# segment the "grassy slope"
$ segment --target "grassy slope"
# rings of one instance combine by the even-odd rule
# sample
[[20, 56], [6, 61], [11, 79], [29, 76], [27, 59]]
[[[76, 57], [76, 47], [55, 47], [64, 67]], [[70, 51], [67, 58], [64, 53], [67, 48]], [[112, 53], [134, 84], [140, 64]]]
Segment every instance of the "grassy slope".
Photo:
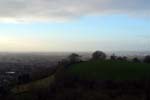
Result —
[[49, 88], [50, 85], [54, 83], [56, 79], [56, 75], [57, 73], [61, 73], [62, 71], [63, 69], [64, 71], [64, 67], [60, 66], [57, 68], [57, 71], [55, 71], [50, 75], [42, 79], [25, 84], [19, 85], [18, 85], [12, 89], [11, 90], [12, 93], [14, 94], [18, 94], [27, 93], [28, 95], [28, 92], [37, 91], [37, 90]]
[[[110, 61], [87, 61], [89, 62], [84, 62], [73, 65], [69, 67], [67, 71], [71, 74], [79, 77], [82, 79], [92, 79], [100, 80], [104, 79], [108, 80], [112, 79], [117, 80], [132, 79], [141, 79], [150, 78], [150, 66], [149, 64], [135, 63], [126, 62]], [[67, 87], [57, 87], [57, 84], [56, 87], [56, 94], [54, 93], [52, 97], [54, 97], [54, 99], [52, 100], [66, 100], [66, 98], [72, 98], [67, 100], [73, 100], [74, 97], [79, 98], [76, 100], [98, 100], [102, 99], [109, 100], [115, 100], [112, 97], [111, 93], [120, 93], [120, 89], [119, 87], [119, 90], [115, 89], [114, 90], [110, 89], [103, 89], [105, 90], [98, 89], [97, 85], [94, 90], [89, 88], [89, 86], [86, 87], [88, 88], [83, 87], [78, 84], [77, 83], [78, 87], [73, 88], [75, 87], [70, 88], [70, 86], [66, 88]], [[53, 83], [56, 77], [56, 73], [57, 73], [63, 76], [63, 70], [65, 70], [64, 67], [59, 67], [59, 71], [58, 69], [55, 74], [43, 79], [33, 82], [15, 87], [12, 91], [14, 91], [12, 92], [20, 95], [16, 95], [15, 100], [37, 100], [37, 98], [34, 99], [34, 97], [29, 91], [35, 90], [38, 89], [50, 87], [48, 86], [52, 83]], [[134, 95], [129, 93], [129, 94], [120, 95], [116, 94], [114, 96], [116, 100], [134, 99], [141, 100], [145, 100], [140, 98], [146, 98], [144, 97], [139, 98], [136, 94], [134, 97]], [[121, 92], [127, 91], [123, 89]], [[127, 90], [132, 92], [132, 88], [131, 90]], [[141, 90], [137, 90], [135, 91], [140, 91], [141, 93]], [[47, 100], [45, 99], [40, 99], [43, 100]], [[142, 96], [145, 96], [145, 94], [143, 93], [144, 95]], [[68, 86], [68, 85], [69, 84], [65, 85]]]
[[111, 61], [87, 61], [89, 62], [85, 62], [73, 65], [69, 68], [69, 73], [78, 77], [82, 79], [91, 79], [102, 80], [100, 79], [107, 80], [134, 80], [145, 79], [150, 78], [150, 64], [138, 63], [127, 62]]
[[[89, 62], [84, 62], [72, 65], [73, 66], [70, 66], [68, 70], [69, 74], [73, 75], [85, 80], [131, 80], [145, 79], [149, 78], [150, 80], [150, 64], [138, 63], [127, 62], [111, 61], [87, 61]], [[50, 84], [54, 82], [55, 78], [55, 74], [52, 75], [46, 78], [36, 81], [30, 83], [17, 86], [11, 90], [13, 91], [11, 92], [18, 94], [16, 93], [21, 93], [30, 91], [38, 89], [45, 88], [49, 87]]]
[[29, 92], [30, 91], [37, 90], [45, 88], [48, 88], [49, 87], [51, 83], [53, 83], [55, 79], [54, 75], [52, 75], [43, 79], [32, 82], [27, 84], [19, 85], [14, 88], [10, 91], [13, 91], [11, 92], [16, 94], [20, 93]]

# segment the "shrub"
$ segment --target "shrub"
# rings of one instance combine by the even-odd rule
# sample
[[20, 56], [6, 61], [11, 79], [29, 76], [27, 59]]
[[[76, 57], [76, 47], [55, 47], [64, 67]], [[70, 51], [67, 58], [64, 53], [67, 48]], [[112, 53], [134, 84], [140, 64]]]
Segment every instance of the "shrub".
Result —
[[111, 60], [116, 60], [117, 58], [118, 57], [114, 55], [116, 54], [112, 54], [110, 57]]

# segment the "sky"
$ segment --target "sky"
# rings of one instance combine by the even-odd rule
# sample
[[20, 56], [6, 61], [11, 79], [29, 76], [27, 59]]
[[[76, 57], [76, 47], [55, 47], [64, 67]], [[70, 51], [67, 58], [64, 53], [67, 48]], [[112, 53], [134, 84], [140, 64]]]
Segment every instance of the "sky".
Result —
[[0, 0], [0, 51], [9, 52], [19, 51], [24, 52], [47, 52], [54, 51], [58, 52], [67, 51], [93, 51], [97, 50], [110, 51], [150, 51], [150, 5], [150, 0]]

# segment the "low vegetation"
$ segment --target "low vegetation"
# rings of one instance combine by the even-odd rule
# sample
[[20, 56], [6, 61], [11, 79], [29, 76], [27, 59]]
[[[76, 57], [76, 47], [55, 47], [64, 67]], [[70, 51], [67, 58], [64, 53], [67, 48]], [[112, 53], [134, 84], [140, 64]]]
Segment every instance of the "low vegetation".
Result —
[[120, 61], [104, 60], [98, 60], [94, 61], [89, 61], [76, 64], [73, 65], [69, 67], [69, 71], [71, 75], [73, 75], [82, 79], [90, 79], [95, 80], [93, 79], [100, 80], [137, 80], [146, 79], [150, 79], [150, 65], [146, 63], [136, 63], [124, 61]]

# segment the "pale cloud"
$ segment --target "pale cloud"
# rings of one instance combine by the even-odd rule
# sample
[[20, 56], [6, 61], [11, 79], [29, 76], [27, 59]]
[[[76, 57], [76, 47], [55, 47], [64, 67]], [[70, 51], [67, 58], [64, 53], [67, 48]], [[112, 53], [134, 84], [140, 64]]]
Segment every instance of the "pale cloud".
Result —
[[69, 20], [84, 16], [91, 15], [97, 15], [116, 14], [123, 14], [131, 16], [129, 15], [143, 16], [150, 17], [150, 8], [149, 3], [150, 5], [150, 0], [0, 0], [0, 22], [39, 22], [56, 21], [60, 22]]

